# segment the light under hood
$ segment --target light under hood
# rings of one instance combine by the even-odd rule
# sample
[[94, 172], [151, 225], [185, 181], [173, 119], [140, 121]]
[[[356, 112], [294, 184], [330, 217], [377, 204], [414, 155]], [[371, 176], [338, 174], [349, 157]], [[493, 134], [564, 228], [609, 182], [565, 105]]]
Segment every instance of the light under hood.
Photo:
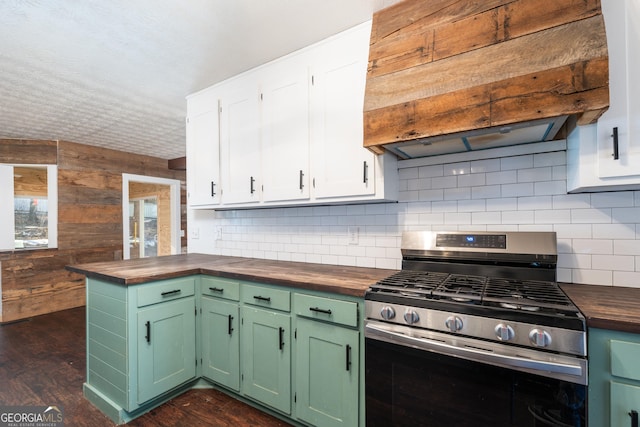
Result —
[[404, 159], [553, 140], [568, 116], [576, 115], [578, 125], [592, 123], [609, 107], [608, 58], [605, 30], [599, 1], [549, 0], [496, 0], [479, 2], [455, 0], [405, 0], [374, 14], [364, 104], [364, 146], [379, 154], [389, 150]]
[[402, 159], [407, 159], [480, 150], [553, 140], [566, 120], [567, 116], [559, 117], [484, 129], [413, 140], [385, 145], [385, 149], [395, 154]]

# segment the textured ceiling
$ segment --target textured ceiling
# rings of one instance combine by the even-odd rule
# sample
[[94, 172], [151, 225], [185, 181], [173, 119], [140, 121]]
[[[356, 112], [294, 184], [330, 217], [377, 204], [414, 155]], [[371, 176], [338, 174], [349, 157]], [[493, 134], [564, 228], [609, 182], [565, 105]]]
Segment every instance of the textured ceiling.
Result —
[[399, 0], [19, 0], [1, 0], [0, 5], [0, 138], [13, 138], [65, 140], [170, 159], [185, 156], [185, 130], [186, 96], [231, 76], [303, 47], [369, 19], [374, 11], [393, 4]]

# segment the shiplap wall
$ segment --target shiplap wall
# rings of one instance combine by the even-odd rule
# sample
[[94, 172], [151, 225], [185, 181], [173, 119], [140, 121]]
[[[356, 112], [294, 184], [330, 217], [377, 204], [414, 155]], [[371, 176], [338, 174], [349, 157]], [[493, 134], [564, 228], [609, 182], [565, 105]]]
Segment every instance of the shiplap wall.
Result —
[[[189, 236], [188, 251], [238, 256], [319, 263], [400, 269], [401, 265], [400, 237], [403, 230], [487, 230], [556, 231], [558, 239], [558, 280], [564, 282], [640, 287], [640, 191], [631, 191], [573, 194], [566, 194], [566, 154], [564, 150], [521, 155], [502, 155], [509, 150], [494, 150], [496, 157], [481, 160], [419, 165], [415, 160], [399, 162], [400, 198], [399, 203], [280, 208], [272, 209], [217, 211], [188, 211], [189, 230], [197, 231], [198, 239]], [[355, 227], [359, 231], [357, 244], [349, 238]], [[222, 229], [222, 239], [215, 240], [218, 229]]]

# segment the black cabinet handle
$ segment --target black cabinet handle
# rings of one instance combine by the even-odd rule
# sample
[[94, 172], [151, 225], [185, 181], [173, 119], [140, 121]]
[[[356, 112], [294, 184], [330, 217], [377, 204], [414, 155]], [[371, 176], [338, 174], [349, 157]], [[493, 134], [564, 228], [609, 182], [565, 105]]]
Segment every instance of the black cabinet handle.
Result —
[[209, 287], [209, 291], [210, 290], [214, 292], [223, 293], [224, 291], [224, 289], [223, 288]]
[[613, 138], [613, 156], [614, 160], [618, 160], [619, 158], [619, 145], [618, 140], [619, 142], [618, 135], [618, 128], [614, 126], [613, 130], [613, 134], [611, 135]]
[[260, 295], [252, 297], [257, 300], [266, 302], [270, 302], [271, 298], [269, 297], [258, 296]]
[[364, 161], [363, 168], [363, 183], [365, 183], [365, 185], [368, 181], [368, 166], [367, 161]]
[[250, 194], [253, 194], [255, 192], [254, 185], [255, 180], [253, 176], [251, 176], [250, 179]]
[[309, 310], [313, 312], [321, 313], [331, 315], [332, 313], [333, 312], [329, 309], [323, 309], [316, 307], [310, 307]]
[[162, 296], [168, 296], [176, 294], [178, 294], [182, 291], [180, 289], [176, 289], [176, 290], [162, 292], [161, 295]]
[[211, 183], [211, 196], [214, 197], [216, 195], [215, 190], [215, 184], [212, 180]]
[[299, 189], [302, 190], [304, 186], [303, 181], [304, 174], [302, 169], [301, 171], [300, 169], [299, 174]]
[[146, 332], [145, 338], [148, 344], [149, 342], [150, 344], [151, 336], [150, 321], [145, 322]]
[[279, 342], [279, 350], [282, 350], [284, 346], [283, 336], [284, 334], [284, 328], [280, 327], [279, 328], [279, 338], [278, 336]]
[[631, 417], [631, 427], [637, 427], [639, 426], [639, 422], [638, 413], [636, 410], [633, 410], [627, 414]]
[[231, 335], [232, 335], [233, 328], [232, 325], [233, 317], [232, 315], [228, 315], [228, 334]]
[[349, 371], [351, 366], [351, 347], [352, 346], [348, 345], [346, 347], [346, 371]]

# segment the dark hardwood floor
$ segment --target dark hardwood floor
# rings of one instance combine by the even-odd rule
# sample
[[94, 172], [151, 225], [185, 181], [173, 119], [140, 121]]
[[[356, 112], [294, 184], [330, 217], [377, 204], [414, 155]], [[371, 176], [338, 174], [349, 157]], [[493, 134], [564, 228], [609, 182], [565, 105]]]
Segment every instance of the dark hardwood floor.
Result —
[[[0, 405], [18, 406], [27, 405], [49, 406], [56, 405], [63, 408], [65, 426], [114, 426], [112, 422], [84, 398], [81, 388], [86, 376], [85, 349], [85, 308], [78, 308], [40, 316], [27, 320], [0, 326]], [[227, 426], [231, 427], [248, 426], [283, 427], [288, 424], [215, 390], [209, 389], [191, 390], [126, 425], [133, 426], [189, 426]]]

